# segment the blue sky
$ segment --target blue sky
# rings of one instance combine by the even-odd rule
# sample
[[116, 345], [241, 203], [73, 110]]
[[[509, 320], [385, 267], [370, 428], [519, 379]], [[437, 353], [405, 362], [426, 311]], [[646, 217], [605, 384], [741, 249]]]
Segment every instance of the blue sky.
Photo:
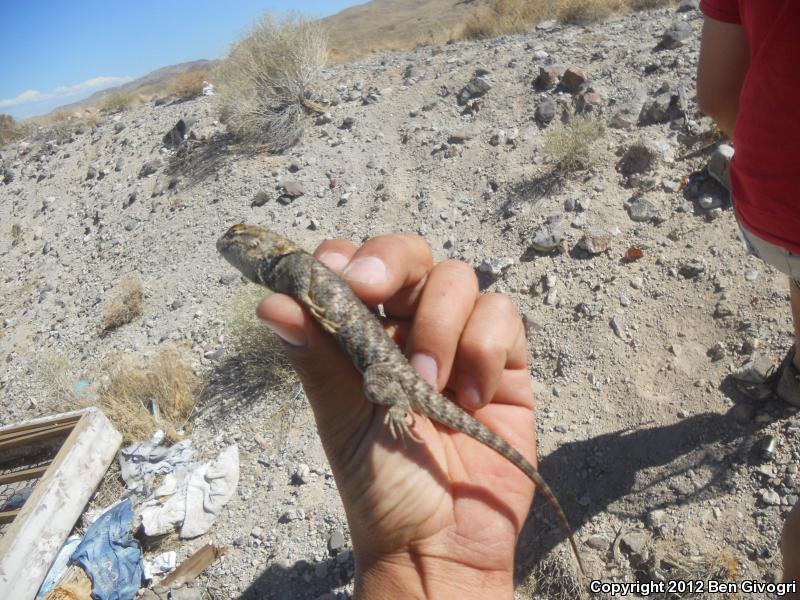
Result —
[[7, 113], [19, 118], [45, 113], [58, 106], [79, 100], [98, 90], [122, 83], [164, 66], [203, 58], [210, 59], [222, 56], [230, 43], [260, 15], [269, 10], [277, 12], [293, 10], [316, 18], [332, 14], [365, 0], [159, 0], [0, 0], [0, 113]]

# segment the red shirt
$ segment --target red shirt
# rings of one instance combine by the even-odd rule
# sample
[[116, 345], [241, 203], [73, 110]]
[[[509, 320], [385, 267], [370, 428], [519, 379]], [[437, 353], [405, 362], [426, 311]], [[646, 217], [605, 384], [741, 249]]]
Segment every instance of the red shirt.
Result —
[[745, 31], [750, 51], [750, 65], [743, 84], [734, 134], [735, 153], [731, 165], [731, 180], [736, 212], [741, 224], [763, 239], [800, 254], [800, 0], [701, 0], [700, 8], [706, 16], [719, 21], [741, 24]]

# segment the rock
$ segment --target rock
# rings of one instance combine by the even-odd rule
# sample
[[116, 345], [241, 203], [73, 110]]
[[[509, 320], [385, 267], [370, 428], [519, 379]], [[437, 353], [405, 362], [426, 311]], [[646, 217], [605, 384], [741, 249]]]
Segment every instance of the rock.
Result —
[[191, 123], [181, 118], [173, 127], [171, 130], [166, 133], [162, 139], [162, 142], [165, 147], [172, 148], [180, 146], [188, 137]]
[[666, 140], [658, 138], [649, 138], [647, 139], [641, 139], [627, 148], [618, 164], [618, 169], [625, 175], [630, 176], [636, 174], [640, 174], [652, 171], [661, 163], [671, 163], [674, 159], [673, 152], [669, 144]]
[[682, 12], [688, 12], [699, 9], [699, 0], [681, 0], [677, 9], [677, 12], [681, 13]]
[[315, 124], [319, 126], [328, 124], [332, 123], [333, 119], [331, 113], [326, 112], [317, 116], [315, 120]]
[[647, 104], [642, 107], [640, 118], [642, 122], [646, 124], [653, 123], [665, 123], [670, 121], [676, 115], [673, 109], [678, 97], [668, 92], [657, 95]]
[[583, 85], [587, 82], [587, 78], [584, 72], [580, 67], [572, 65], [567, 68], [562, 75], [559, 83], [564, 89], [573, 94], [578, 93]]
[[492, 83], [484, 76], [476, 76], [465, 85], [459, 93], [458, 98], [458, 104], [463, 105], [472, 99], [481, 97], [492, 89]]
[[283, 184], [284, 195], [292, 199], [302, 196], [306, 194], [306, 190], [304, 185], [300, 182], [295, 180], [286, 180]]
[[770, 372], [775, 365], [767, 357], [761, 356], [749, 361], [734, 371], [731, 375], [735, 380], [745, 383], [752, 384], [760, 384], [765, 382]]
[[148, 176], [156, 172], [161, 167], [162, 163], [161, 159], [155, 158], [151, 160], [144, 163], [140, 169], [138, 176], [139, 178], [143, 178]]
[[623, 535], [620, 541], [623, 548], [639, 562], [646, 560], [647, 556], [646, 551], [647, 546], [650, 539], [650, 535], [643, 531], [633, 531]]
[[355, 119], [351, 116], [347, 116], [349, 117], [345, 117], [339, 127], [339, 129], [347, 130], [351, 130], [354, 124], [355, 124]]
[[126, 128], [125, 124], [121, 122], [117, 122], [114, 126], [114, 132], [118, 134]]
[[220, 276], [219, 281], [222, 285], [230, 285], [239, 279], [239, 273], [235, 272], [226, 272]]
[[262, 541], [266, 539], [266, 533], [263, 528], [259, 526], [254, 526], [250, 533], [250, 536], [256, 539], [262, 540]]
[[546, 253], [551, 252], [559, 247], [564, 235], [569, 220], [566, 215], [555, 215], [548, 218], [538, 229], [531, 243], [531, 248], [537, 251]]
[[766, 505], [775, 506], [779, 506], [781, 503], [781, 498], [779, 494], [775, 491], [770, 489], [766, 489], [761, 491], [760, 495], [761, 499]]
[[299, 463], [292, 474], [291, 480], [292, 484], [297, 485], [303, 485], [308, 483], [309, 481], [311, 471], [309, 466], [304, 463]]
[[567, 433], [569, 430], [569, 425], [565, 423], [559, 423], [561, 424], [557, 424], [553, 427], [553, 431], [557, 432], [558, 433]]
[[592, 90], [587, 90], [578, 94], [575, 99], [575, 109], [577, 113], [582, 114], [594, 113], [602, 107], [603, 101], [600, 94]]
[[128, 196], [123, 202], [122, 206], [123, 210], [128, 208], [134, 204], [137, 198], [137, 196], [136, 192], [131, 192]]
[[682, 263], [678, 269], [678, 273], [683, 277], [687, 279], [695, 278], [706, 271], [706, 263], [700, 259], [692, 258]]
[[603, 228], [599, 227], [592, 227], [585, 232], [578, 244], [578, 246], [590, 254], [595, 255], [602, 253], [608, 250], [612, 240], [612, 236], [610, 232]]
[[725, 345], [721, 342], [716, 342], [707, 352], [708, 356], [715, 362], [721, 360], [725, 357], [727, 353]]
[[514, 260], [509, 257], [490, 257], [483, 259], [477, 269], [478, 271], [494, 278], [500, 277], [504, 271], [514, 264]]
[[756, 269], [748, 269], [745, 273], [744, 275], [745, 279], [749, 282], [753, 282], [756, 281], [759, 275], [759, 271]]
[[53, 205], [56, 199], [54, 196], [49, 196], [42, 199], [42, 212], [45, 212], [49, 210]]
[[665, 31], [662, 36], [662, 46], [669, 49], [674, 49], [684, 45], [685, 42], [695, 35], [691, 26], [688, 22], [681, 20], [677, 20], [672, 23]]
[[705, 195], [698, 200], [698, 204], [702, 209], [706, 210], [710, 210], [721, 206], [721, 201], [718, 197], [714, 196]]
[[585, 540], [585, 544], [591, 548], [600, 551], [605, 551], [609, 549], [611, 543], [609, 539], [604, 536], [600, 535], [592, 535]]
[[254, 195], [251, 201], [251, 207], [260, 207], [265, 205], [269, 201], [270, 197], [265, 191], [261, 190]]
[[614, 128], [628, 130], [634, 129], [638, 124], [643, 107], [644, 97], [642, 96], [631, 99], [621, 104], [610, 118], [609, 125]]
[[540, 66], [538, 75], [534, 83], [534, 87], [539, 90], [549, 90], [555, 87], [558, 83], [561, 77], [561, 70], [554, 66]]
[[298, 172], [302, 168], [298, 161], [291, 161], [287, 168], [290, 173], [294, 173]]
[[345, 544], [345, 540], [343, 532], [337, 528], [331, 535], [328, 540], [328, 548], [331, 553], [336, 553], [343, 548]]
[[85, 177], [87, 180], [96, 178], [97, 176], [97, 168], [94, 166], [90, 165], [87, 169], [86, 177]]
[[655, 530], [660, 528], [664, 526], [666, 521], [666, 512], [662, 509], [656, 509], [651, 511], [646, 515], [645, 520], [645, 524], [650, 528]]
[[708, 174], [721, 184], [728, 190], [730, 190], [730, 178], [729, 167], [734, 154], [734, 148], [726, 144], [721, 144], [715, 150], [708, 161], [707, 168]]
[[659, 210], [657, 206], [645, 198], [637, 197], [632, 200], [628, 205], [628, 210], [631, 220], [638, 222], [648, 222], [657, 219], [659, 215]]
[[556, 105], [554, 101], [548, 98], [538, 104], [535, 110], [535, 119], [541, 124], [546, 124], [551, 122], [555, 118], [556, 112]]

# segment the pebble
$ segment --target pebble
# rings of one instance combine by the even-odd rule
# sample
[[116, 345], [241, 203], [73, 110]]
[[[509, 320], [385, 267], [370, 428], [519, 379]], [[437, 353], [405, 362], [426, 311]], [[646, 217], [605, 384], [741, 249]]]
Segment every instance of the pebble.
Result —
[[598, 255], [608, 250], [612, 240], [612, 236], [610, 232], [603, 228], [599, 227], [592, 227], [585, 232], [578, 244], [579, 247], [585, 250], [592, 255]]
[[591, 535], [585, 540], [585, 544], [591, 548], [595, 550], [601, 551], [605, 551], [609, 549], [611, 543], [609, 539], [602, 535]]
[[539, 228], [533, 238], [530, 246], [536, 251], [545, 253], [553, 251], [559, 247], [564, 235], [568, 218], [566, 215], [556, 215], [548, 218]]
[[345, 544], [345, 540], [343, 532], [337, 528], [330, 536], [327, 543], [329, 551], [332, 553], [336, 553], [343, 548]]
[[659, 213], [658, 207], [647, 199], [639, 197], [632, 200], [629, 204], [628, 209], [631, 220], [638, 222], [646, 222], [654, 220], [658, 217]]
[[515, 263], [514, 259], [509, 257], [491, 257], [483, 259], [477, 269], [480, 272], [495, 277], [500, 277], [503, 273], [505, 271]]
[[761, 499], [765, 504], [773, 506], [779, 506], [781, 503], [781, 498], [779, 494], [773, 490], [769, 489], [764, 489], [766, 490], [762, 490], [760, 495]]
[[309, 466], [304, 463], [299, 463], [294, 470], [292, 474], [292, 483], [296, 485], [300, 485], [307, 484], [309, 481], [311, 471]]
[[755, 269], [750, 269], [745, 272], [744, 278], [749, 282], [753, 282], [757, 280], [759, 275], [759, 271]]
[[569, 426], [568, 424], [560, 423], [562, 424], [557, 424], [553, 427], [553, 431], [557, 432], [558, 433], [567, 433], [569, 430]]

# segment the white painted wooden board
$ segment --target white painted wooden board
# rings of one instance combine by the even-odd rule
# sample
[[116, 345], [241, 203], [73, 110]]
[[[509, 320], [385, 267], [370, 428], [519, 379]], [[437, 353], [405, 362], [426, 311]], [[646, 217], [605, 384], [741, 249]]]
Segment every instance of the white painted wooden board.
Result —
[[114, 458], [122, 440], [122, 436], [98, 408], [88, 408], [0, 428], [0, 432], [23, 425], [40, 425], [72, 415], [82, 415], [70, 435], [17, 516], [0, 540], [0, 599], [33, 600], [58, 551], [80, 516]]

